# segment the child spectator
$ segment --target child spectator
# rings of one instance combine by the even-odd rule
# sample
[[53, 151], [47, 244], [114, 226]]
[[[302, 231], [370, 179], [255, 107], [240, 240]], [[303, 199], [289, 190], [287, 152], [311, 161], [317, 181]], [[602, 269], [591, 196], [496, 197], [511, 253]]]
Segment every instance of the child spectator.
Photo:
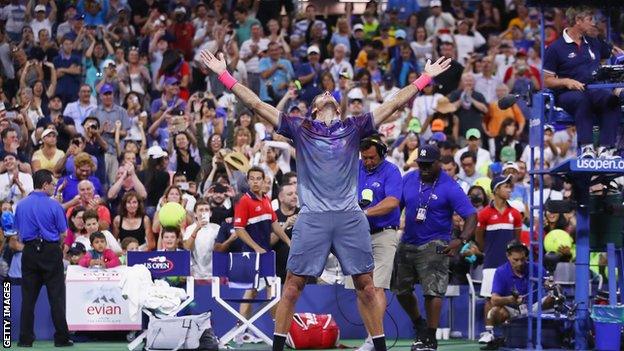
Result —
[[105, 230], [99, 231], [99, 219], [97, 211], [89, 209], [84, 211], [83, 217], [84, 225], [86, 232], [82, 240], [87, 237], [89, 237], [89, 242], [88, 241], [89, 246], [85, 245], [86, 249], [89, 250], [91, 249], [90, 242], [92, 242], [91, 234], [98, 232], [105, 236], [107, 245], [116, 255], [122, 253], [122, 249], [121, 247], [113, 235], [109, 231]]
[[159, 238], [158, 247], [158, 251], [177, 251], [183, 249], [180, 229], [176, 227], [167, 227], [162, 230]]
[[72, 265], [78, 265], [81, 259], [85, 256], [86, 252], [86, 248], [85, 247], [82, 243], [78, 242], [74, 242], [69, 249], [67, 253], [67, 255], [69, 259], [69, 264]]
[[122, 257], [121, 255], [120, 259], [121, 265], [127, 265], [127, 253], [130, 251], [140, 251], [139, 248], [139, 243], [137, 239], [133, 237], [125, 237], [121, 242], [121, 247], [123, 251]]
[[96, 267], [114, 268], [121, 264], [118, 257], [112, 250], [107, 248], [107, 240], [105, 235], [101, 232], [98, 231], [90, 234], [90, 242], [93, 249], [88, 251], [79, 261], [80, 265], [87, 268]]

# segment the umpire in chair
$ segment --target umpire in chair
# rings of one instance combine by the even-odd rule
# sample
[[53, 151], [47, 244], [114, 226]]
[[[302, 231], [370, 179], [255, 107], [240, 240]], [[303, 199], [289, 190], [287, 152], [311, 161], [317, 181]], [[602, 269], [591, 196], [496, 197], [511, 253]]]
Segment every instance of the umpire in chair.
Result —
[[[580, 158], [616, 158], [616, 136], [622, 114], [618, 98], [611, 89], [587, 89], [586, 85], [592, 82], [592, 73], [600, 67], [601, 61], [607, 59], [613, 54], [622, 54], [622, 50], [609, 44], [602, 39], [596, 37], [598, 33], [593, 10], [587, 7], [573, 7], [565, 11], [569, 26], [564, 29], [562, 35], [546, 49], [543, 62], [545, 87], [553, 89], [556, 95], [557, 105], [574, 117], [578, 136], [578, 141], [581, 151]], [[600, 147], [595, 150], [593, 146], [593, 123], [596, 118], [600, 121]]]

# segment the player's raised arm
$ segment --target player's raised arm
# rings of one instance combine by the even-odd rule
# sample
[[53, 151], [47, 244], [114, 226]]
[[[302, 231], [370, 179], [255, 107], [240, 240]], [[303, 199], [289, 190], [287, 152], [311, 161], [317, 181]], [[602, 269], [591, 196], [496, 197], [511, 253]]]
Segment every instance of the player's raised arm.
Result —
[[429, 61], [426, 63], [423, 74], [411, 84], [403, 88], [391, 99], [386, 101], [373, 111], [373, 118], [376, 127], [382, 124], [396, 111], [407, 103], [414, 95], [420, 91], [431, 82], [432, 78], [442, 73], [448, 69], [452, 60], [451, 58], [440, 57], [438, 60], [433, 63]]
[[200, 55], [204, 65], [217, 75], [220, 82], [224, 84], [226, 88], [232, 91], [236, 97], [240, 99], [247, 107], [277, 128], [279, 123], [279, 111], [274, 107], [260, 100], [260, 98], [251, 90], [242, 84], [238, 84], [237, 80], [231, 76], [227, 69], [225, 58], [223, 53], [219, 53], [218, 58], [209, 51], [207, 50], [203, 50]]

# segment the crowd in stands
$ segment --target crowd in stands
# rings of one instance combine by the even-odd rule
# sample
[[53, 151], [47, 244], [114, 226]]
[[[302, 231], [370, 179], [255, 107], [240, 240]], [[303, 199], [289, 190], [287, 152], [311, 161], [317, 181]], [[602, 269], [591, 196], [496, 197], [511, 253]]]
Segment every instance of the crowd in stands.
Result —
[[[538, 190], [529, 188], [528, 171], [532, 162], [528, 138], [528, 104], [523, 100], [502, 111], [496, 101], [508, 94], [524, 94], [541, 88], [540, 14], [521, 0], [396, 0], [381, 4], [371, 0], [361, 13], [347, 3], [344, 14], [330, 15], [312, 1], [305, 3], [286, 0], [80, 0], [76, 2], [45, 0], [4, 0], [0, 13], [0, 198], [3, 214], [5, 275], [19, 279], [19, 253], [23, 247], [12, 228], [11, 214], [17, 202], [33, 191], [32, 172], [45, 168], [53, 172], [57, 180], [55, 197], [65, 209], [70, 230], [62, 243], [68, 264], [111, 267], [125, 262], [124, 253], [130, 250], [191, 250], [193, 276], [202, 279], [210, 278], [211, 252], [242, 249], [231, 222], [239, 199], [249, 190], [247, 171], [255, 165], [264, 171], [264, 192], [271, 200], [279, 222], [289, 235], [298, 214], [296, 155], [291, 144], [245, 106], [200, 64], [199, 51], [224, 52], [232, 76], [282, 111], [305, 119], [314, 96], [329, 90], [349, 116], [371, 111], [418, 77], [427, 61], [443, 56], [453, 58], [451, 68], [396, 114], [394, 120], [377, 128], [390, 149], [387, 158], [405, 173], [415, 170], [419, 146], [434, 143], [440, 148], [443, 169], [459, 183], [478, 210], [488, 209], [492, 195], [489, 183], [496, 174], [512, 174], [513, 184], [510, 204], [522, 214], [523, 232], [528, 232], [529, 216], [529, 194]], [[560, 128], [544, 126], [545, 168], [577, 155], [575, 126]], [[179, 202], [188, 212], [180, 229], [163, 228], [159, 221], [159, 209], [167, 202]], [[482, 262], [482, 248], [475, 244], [456, 258], [451, 279], [462, 282], [470, 266]], [[575, 214], [546, 210], [544, 221], [545, 233], [560, 228], [575, 237]], [[574, 198], [572, 186], [557, 178], [545, 176], [543, 202]], [[562, 9], [545, 10], [546, 46], [558, 38], [567, 23]], [[273, 237], [280, 275], [284, 276], [288, 245]], [[320, 281], [331, 283], [343, 281], [332, 259]], [[559, 247], [559, 254], [573, 261], [573, 247]], [[600, 36], [607, 32], [603, 15], [597, 21]], [[620, 39], [616, 20], [612, 38]], [[456, 219], [456, 232], [462, 227], [461, 217]]]

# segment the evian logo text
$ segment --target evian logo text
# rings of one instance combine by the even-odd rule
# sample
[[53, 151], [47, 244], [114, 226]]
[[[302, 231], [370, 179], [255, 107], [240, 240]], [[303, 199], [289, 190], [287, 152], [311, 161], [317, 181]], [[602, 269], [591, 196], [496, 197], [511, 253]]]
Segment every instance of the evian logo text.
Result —
[[581, 168], [585, 169], [608, 170], [624, 170], [624, 159], [576, 159], [576, 168], [581, 169]]

